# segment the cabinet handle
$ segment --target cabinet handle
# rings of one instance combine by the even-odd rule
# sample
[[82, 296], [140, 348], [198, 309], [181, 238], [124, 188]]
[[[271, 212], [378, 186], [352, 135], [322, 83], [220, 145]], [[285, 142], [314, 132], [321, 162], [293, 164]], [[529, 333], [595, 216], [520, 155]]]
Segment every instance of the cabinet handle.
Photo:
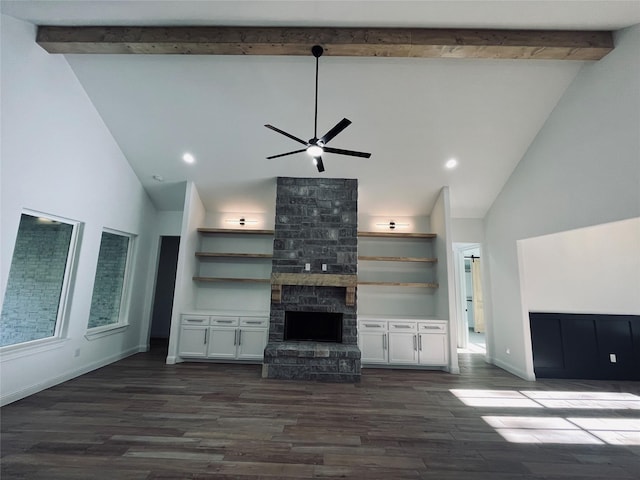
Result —
[[385, 334], [387, 333], [383, 334], [383, 350], [386, 350], [387, 348], [387, 334]]
[[262, 321], [246, 321], [245, 323], [249, 325], [258, 325], [262, 324]]
[[195, 319], [189, 318], [184, 320], [188, 321], [186, 322], [193, 323], [201, 323], [205, 320], [203, 319]]
[[233, 320], [215, 320], [216, 323], [226, 324], [230, 324], [233, 323]]
[[408, 329], [413, 328], [409, 325], [394, 325], [391, 327], [395, 328]]
[[416, 335], [413, 335], [413, 340], [414, 350], [417, 350], [417, 344]]
[[424, 329], [431, 330], [441, 330], [441, 327], [439, 326], [423, 326]]
[[238, 330], [238, 345], [241, 345], [242, 331], [243, 330]]
[[209, 329], [205, 330], [204, 342], [205, 346], [207, 343], [209, 330], [207, 330]]
[[379, 328], [383, 327], [381, 325], [373, 324], [364, 324], [362, 325], [368, 328]]
[[422, 337], [420, 336], [418, 336], [418, 342], [419, 350], [422, 351]]
[[234, 346], [238, 345], [237, 344], [237, 330], [235, 330], [234, 333]]

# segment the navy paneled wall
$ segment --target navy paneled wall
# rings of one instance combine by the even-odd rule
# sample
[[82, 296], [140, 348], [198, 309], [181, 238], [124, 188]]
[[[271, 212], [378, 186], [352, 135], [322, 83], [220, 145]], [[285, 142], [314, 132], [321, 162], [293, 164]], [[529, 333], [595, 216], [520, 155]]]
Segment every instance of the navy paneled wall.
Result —
[[640, 380], [640, 315], [632, 315], [545, 313], [529, 312], [535, 375], [541, 378], [615, 379], [622, 380]]

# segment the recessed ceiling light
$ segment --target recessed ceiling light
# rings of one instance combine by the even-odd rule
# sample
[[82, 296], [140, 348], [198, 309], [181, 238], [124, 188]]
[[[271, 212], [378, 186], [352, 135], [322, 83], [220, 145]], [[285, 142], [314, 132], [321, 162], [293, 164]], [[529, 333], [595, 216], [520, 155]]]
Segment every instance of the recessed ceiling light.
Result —
[[445, 163], [445, 167], [449, 169], [452, 169], [456, 167], [458, 163], [458, 162], [456, 159], [452, 158]]
[[193, 155], [189, 153], [185, 153], [182, 157], [183, 161], [187, 163], [191, 164], [195, 162], [195, 159]]

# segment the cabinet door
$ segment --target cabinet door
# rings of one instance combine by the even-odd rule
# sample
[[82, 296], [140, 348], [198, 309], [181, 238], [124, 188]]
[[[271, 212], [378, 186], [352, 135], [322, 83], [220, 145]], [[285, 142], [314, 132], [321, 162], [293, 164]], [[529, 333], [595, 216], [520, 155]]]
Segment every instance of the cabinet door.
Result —
[[418, 345], [417, 332], [417, 326], [416, 322], [404, 321], [390, 321], [388, 325], [389, 331], [388, 343], [389, 355], [389, 364], [417, 364], [417, 349]]
[[211, 327], [209, 333], [209, 342], [208, 357], [215, 358], [226, 358], [235, 359], [236, 357], [237, 345], [237, 327]]
[[447, 365], [448, 362], [447, 335], [439, 334], [419, 334], [419, 363], [422, 365], [431, 365], [438, 366]]
[[414, 332], [389, 332], [389, 364], [417, 364], [417, 334]]
[[387, 334], [383, 332], [372, 331], [361, 331], [359, 334], [359, 347], [361, 351], [361, 363], [388, 363]]
[[202, 326], [182, 325], [180, 331], [180, 335], [178, 349], [178, 355], [184, 357], [206, 357], [207, 352], [208, 330], [208, 326]]
[[248, 359], [262, 360], [267, 342], [268, 330], [261, 329], [242, 328], [238, 330], [238, 359]]

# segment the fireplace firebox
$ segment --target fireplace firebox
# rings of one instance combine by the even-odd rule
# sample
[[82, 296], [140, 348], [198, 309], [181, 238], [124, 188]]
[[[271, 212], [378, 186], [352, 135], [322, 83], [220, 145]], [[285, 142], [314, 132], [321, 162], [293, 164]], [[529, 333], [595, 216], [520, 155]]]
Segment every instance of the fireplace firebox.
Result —
[[318, 312], [300, 311], [285, 311], [284, 341], [310, 341], [321, 342], [342, 343], [342, 325], [343, 313]]

